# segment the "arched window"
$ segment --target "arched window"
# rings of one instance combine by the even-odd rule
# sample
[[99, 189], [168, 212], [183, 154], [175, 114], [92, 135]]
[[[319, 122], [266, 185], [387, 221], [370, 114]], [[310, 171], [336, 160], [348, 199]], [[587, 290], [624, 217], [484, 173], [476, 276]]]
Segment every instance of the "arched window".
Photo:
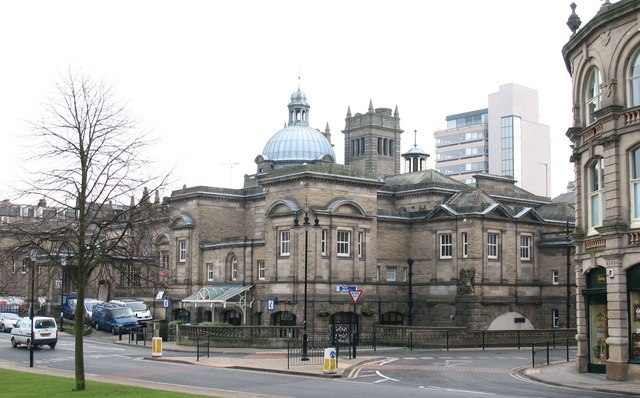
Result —
[[230, 272], [231, 280], [233, 281], [237, 280], [238, 276], [238, 262], [237, 257], [233, 256], [231, 260], [231, 267]]
[[628, 99], [629, 101], [628, 106], [631, 107], [640, 106], [640, 48], [635, 50], [635, 52], [630, 61], [628, 70], [627, 74], [628, 90]]
[[595, 67], [591, 69], [588, 75], [587, 83], [585, 87], [585, 108], [586, 124], [594, 123], [595, 119], [594, 112], [600, 109], [601, 91], [601, 86], [602, 80], [600, 72], [598, 68]]
[[632, 221], [640, 222], [640, 146], [630, 152], [630, 191], [631, 213]]
[[604, 161], [602, 158], [598, 158], [589, 166], [588, 171], [588, 226], [590, 232], [596, 232], [592, 229], [601, 225], [604, 214]]

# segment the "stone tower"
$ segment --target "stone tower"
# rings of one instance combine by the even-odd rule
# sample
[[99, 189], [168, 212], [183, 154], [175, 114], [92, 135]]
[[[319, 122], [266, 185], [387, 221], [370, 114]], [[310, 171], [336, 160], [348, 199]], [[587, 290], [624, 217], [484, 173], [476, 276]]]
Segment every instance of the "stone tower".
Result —
[[370, 173], [378, 177], [390, 176], [400, 174], [400, 139], [403, 131], [400, 127], [400, 120], [397, 107], [394, 112], [389, 108], [380, 108], [374, 109], [371, 100], [366, 114], [357, 113], [353, 116], [349, 106], [345, 122], [345, 128], [342, 132], [345, 136], [345, 163], [365, 173]]

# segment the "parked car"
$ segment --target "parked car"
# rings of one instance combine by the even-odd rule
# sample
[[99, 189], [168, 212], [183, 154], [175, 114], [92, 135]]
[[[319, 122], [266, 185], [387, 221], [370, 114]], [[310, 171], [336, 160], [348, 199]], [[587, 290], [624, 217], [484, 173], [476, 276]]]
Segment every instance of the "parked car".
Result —
[[11, 343], [14, 348], [21, 344], [25, 344], [28, 347], [35, 347], [45, 345], [49, 345], [50, 349], [54, 349], [57, 343], [58, 335], [57, 325], [55, 319], [50, 317], [37, 316], [33, 318], [33, 337], [31, 333], [32, 329], [31, 319], [27, 317], [20, 318], [11, 331]]
[[152, 320], [151, 312], [148, 306], [143, 300], [126, 298], [109, 301], [113, 303], [125, 305], [132, 309], [139, 322], [142, 323]]
[[10, 332], [16, 323], [20, 318], [17, 314], [13, 313], [2, 312], [4, 313], [0, 313], [0, 332]]
[[102, 303], [94, 305], [92, 313], [92, 325], [97, 330], [111, 331], [112, 334], [116, 334], [126, 332], [138, 326], [137, 318], [135, 316], [132, 310], [128, 306], [112, 303]]
[[77, 294], [75, 293], [66, 293], [68, 294], [63, 294], [61, 298], [61, 307], [62, 305], [61, 312], [63, 317], [66, 318], [72, 319], [74, 317], [69, 318], [68, 314], [72, 314], [73, 313], [72, 308], [72, 304], [74, 308], [75, 306], [75, 301], [77, 298]]
[[62, 307], [62, 316], [66, 319], [73, 320], [75, 316], [75, 312], [77, 300], [77, 298], [68, 298], [65, 302], [65, 303]]
[[103, 301], [95, 299], [85, 299], [84, 306], [85, 310], [84, 312], [85, 322], [87, 325], [91, 325], [92, 319], [92, 312], [95, 305], [102, 303], [104, 303]]

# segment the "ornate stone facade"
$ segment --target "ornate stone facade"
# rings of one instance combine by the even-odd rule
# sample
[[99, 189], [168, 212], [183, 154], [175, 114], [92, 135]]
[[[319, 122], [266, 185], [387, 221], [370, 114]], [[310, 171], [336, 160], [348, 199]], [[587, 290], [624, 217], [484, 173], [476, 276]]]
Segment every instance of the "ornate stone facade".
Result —
[[640, 373], [640, 316], [636, 316], [635, 309], [640, 307], [640, 248], [636, 239], [640, 226], [640, 208], [638, 178], [640, 135], [637, 120], [640, 84], [638, 80], [640, 39], [638, 17], [640, 2], [623, 0], [612, 4], [606, 0], [594, 18], [579, 29], [575, 12], [570, 18], [573, 34], [562, 50], [567, 68], [573, 80], [574, 125], [566, 132], [573, 144], [573, 157], [576, 179], [576, 228], [572, 234], [576, 249], [576, 255], [574, 260], [577, 286], [577, 338], [578, 342], [577, 365], [579, 371], [606, 372], [607, 378], [615, 380], [639, 379]]

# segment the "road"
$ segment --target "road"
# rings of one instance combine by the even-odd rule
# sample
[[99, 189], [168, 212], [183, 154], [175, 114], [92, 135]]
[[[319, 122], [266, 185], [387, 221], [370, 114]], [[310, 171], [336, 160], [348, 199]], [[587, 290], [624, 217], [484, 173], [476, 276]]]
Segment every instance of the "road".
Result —
[[[97, 335], [86, 338], [84, 345], [86, 374], [107, 382], [126, 380], [130, 384], [144, 387], [153, 386], [165, 389], [232, 396], [265, 396], [318, 398], [335, 397], [354, 397], [365, 396], [369, 398], [401, 396], [406, 397], [452, 398], [473, 397], [511, 397], [536, 398], [613, 397], [618, 395], [566, 389], [536, 383], [513, 376], [512, 368], [527, 365], [530, 359], [525, 351], [402, 351], [384, 352], [385, 359], [357, 367], [340, 379], [333, 379], [235, 369], [215, 368], [197, 365], [145, 360], [151, 354], [148, 348], [112, 344], [112, 336]], [[45, 347], [35, 350], [35, 367], [55, 369], [72, 372], [74, 368], [74, 339], [69, 336], [61, 336], [55, 351]], [[29, 351], [25, 348], [12, 349], [7, 335], [0, 335], [0, 360], [12, 362], [19, 367], [29, 367]]]

